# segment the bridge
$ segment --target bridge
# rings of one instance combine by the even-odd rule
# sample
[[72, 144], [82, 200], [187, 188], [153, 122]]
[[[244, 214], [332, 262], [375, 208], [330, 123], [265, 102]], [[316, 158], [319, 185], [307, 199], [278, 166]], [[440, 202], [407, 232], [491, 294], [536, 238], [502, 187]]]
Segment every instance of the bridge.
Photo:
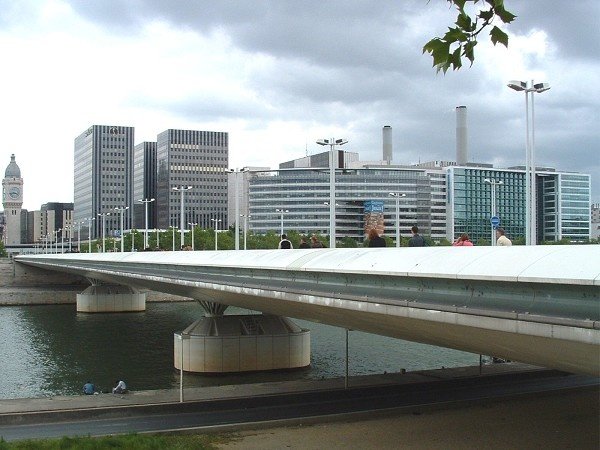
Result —
[[413, 341], [499, 357], [583, 374], [600, 375], [600, 247], [596, 245], [580, 246], [442, 247], [227, 251], [28, 255], [16, 256], [17, 264], [80, 275], [92, 280], [155, 290], [194, 298], [208, 305], [231, 305], [280, 316], [286, 316]]

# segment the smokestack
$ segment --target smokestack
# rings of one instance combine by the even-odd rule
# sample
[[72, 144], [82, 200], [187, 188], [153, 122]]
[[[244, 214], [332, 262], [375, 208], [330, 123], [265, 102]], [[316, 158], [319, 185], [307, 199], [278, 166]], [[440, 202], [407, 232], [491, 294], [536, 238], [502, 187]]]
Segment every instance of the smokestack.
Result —
[[392, 144], [392, 126], [384, 126], [382, 131], [383, 141], [383, 161], [387, 162], [388, 166], [392, 162], [393, 158], [392, 153], [393, 153]]
[[458, 106], [456, 109], [456, 161], [458, 165], [466, 165], [468, 160], [468, 146], [467, 123], [467, 106]]

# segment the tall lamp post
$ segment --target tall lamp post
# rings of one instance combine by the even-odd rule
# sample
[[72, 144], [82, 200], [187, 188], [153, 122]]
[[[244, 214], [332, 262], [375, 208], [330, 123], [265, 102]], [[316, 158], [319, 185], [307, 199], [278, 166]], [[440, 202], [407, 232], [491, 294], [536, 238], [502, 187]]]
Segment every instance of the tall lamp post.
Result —
[[188, 223], [191, 229], [191, 243], [192, 251], [196, 250], [195, 249], [194, 238], [194, 227], [198, 225], [198, 223]]
[[121, 236], [120, 242], [121, 246], [120, 250], [123, 254], [124, 250], [124, 211], [125, 211], [130, 208], [126, 205], [125, 207], [118, 208], [120, 207], [113, 208], [120, 213], [120, 238]]
[[234, 203], [235, 225], [234, 235], [235, 243], [235, 250], [239, 250], [239, 227], [240, 207], [240, 198], [239, 175], [248, 169], [243, 168], [241, 169], [231, 169], [234, 175]]
[[248, 249], [247, 248], [247, 222], [251, 215], [245, 214], [241, 214], [240, 216], [241, 218], [242, 216], [244, 225], [243, 226], [243, 232], [244, 250]]
[[405, 193], [394, 192], [390, 192], [389, 195], [390, 196], [395, 198], [396, 214], [396, 247], [399, 248], [400, 246], [400, 227], [399, 208], [399, 204], [400, 198], [405, 197], [407, 197]]
[[145, 208], [145, 218], [144, 237], [144, 249], [148, 248], [148, 204], [155, 201], [155, 198], [152, 198], [148, 199], [139, 199], [138, 201], [144, 204]]
[[284, 215], [285, 213], [289, 213], [289, 210], [285, 209], [275, 209], [277, 210], [275, 211], [280, 213], [280, 235], [283, 235], [284, 233]]
[[180, 215], [180, 241], [182, 245], [184, 241], [185, 226], [184, 215], [184, 195], [186, 191], [192, 189], [192, 186], [180, 186], [178, 187], [173, 187], [172, 190], [181, 192]]
[[80, 239], [82, 221], [78, 221], [77, 224], [78, 233], [77, 234], [78, 238], [77, 249], [78, 253], [81, 252], [81, 237]]
[[215, 244], [215, 251], [218, 250], [218, 236], [219, 226], [219, 222], [221, 222], [221, 219], [216, 219], [212, 218], [211, 221], [214, 222]]
[[107, 213], [98, 213], [98, 214], [102, 219], [102, 250], [103, 254], [106, 250], [105, 245], [105, 236], [106, 230], [105, 232], [106, 224], [106, 217], [110, 215], [111, 213], [109, 212]]
[[[525, 81], [511, 80], [507, 86], [516, 91], [525, 93], [526, 123], [526, 162], [525, 166], [526, 190], [526, 222], [525, 227], [526, 233], [526, 245], [537, 245], [537, 234], [536, 225], [537, 221], [536, 198], [535, 151], [535, 129], [534, 124], [535, 120], [534, 107], [534, 93], [541, 93], [550, 89], [549, 83], [534, 83], [533, 79], [529, 84]], [[529, 97], [531, 94], [531, 113], [529, 109]]]
[[[491, 217], [497, 216], [496, 205], [496, 186], [503, 185], [503, 181], [499, 180], [485, 178], [484, 182], [491, 185]], [[495, 232], [495, 228], [494, 224], [491, 224], [491, 245], [494, 246], [496, 245]]]
[[316, 141], [317, 144], [323, 146], [330, 145], [329, 161], [330, 181], [329, 180], [330, 199], [329, 203], [330, 209], [330, 228], [331, 232], [330, 243], [330, 248], [336, 248], [335, 216], [335, 164], [335, 155], [334, 150], [336, 145], [342, 146], [348, 142], [346, 139], [336, 139], [333, 138], [329, 139], [320, 139]]

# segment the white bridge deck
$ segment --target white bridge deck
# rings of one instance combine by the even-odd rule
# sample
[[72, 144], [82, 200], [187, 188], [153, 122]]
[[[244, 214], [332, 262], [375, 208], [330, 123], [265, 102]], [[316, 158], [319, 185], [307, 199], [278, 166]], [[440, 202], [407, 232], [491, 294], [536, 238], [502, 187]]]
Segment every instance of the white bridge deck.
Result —
[[274, 314], [299, 318], [410, 340], [496, 356], [576, 372], [596, 375], [600, 374], [600, 246], [441, 247], [411, 248], [334, 249], [120, 253], [45, 255], [24, 255], [16, 258], [16, 262], [43, 268], [82, 275], [92, 279], [141, 287]]

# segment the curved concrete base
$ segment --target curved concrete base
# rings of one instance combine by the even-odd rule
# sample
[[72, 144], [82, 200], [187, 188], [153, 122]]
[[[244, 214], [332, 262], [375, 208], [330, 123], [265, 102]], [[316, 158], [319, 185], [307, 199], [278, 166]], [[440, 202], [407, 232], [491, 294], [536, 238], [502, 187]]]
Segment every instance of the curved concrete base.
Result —
[[146, 293], [141, 293], [128, 286], [116, 285], [93, 285], [85, 289], [83, 293], [77, 294], [76, 305], [77, 312], [97, 313], [116, 312], [134, 312], [145, 311], [146, 307]]
[[205, 373], [225, 373], [297, 368], [310, 366], [310, 331], [299, 327], [288, 318], [269, 315], [228, 315], [216, 317], [204, 317], [193, 323], [181, 333], [174, 333], [174, 365], [179, 371], [183, 360], [183, 371]]

